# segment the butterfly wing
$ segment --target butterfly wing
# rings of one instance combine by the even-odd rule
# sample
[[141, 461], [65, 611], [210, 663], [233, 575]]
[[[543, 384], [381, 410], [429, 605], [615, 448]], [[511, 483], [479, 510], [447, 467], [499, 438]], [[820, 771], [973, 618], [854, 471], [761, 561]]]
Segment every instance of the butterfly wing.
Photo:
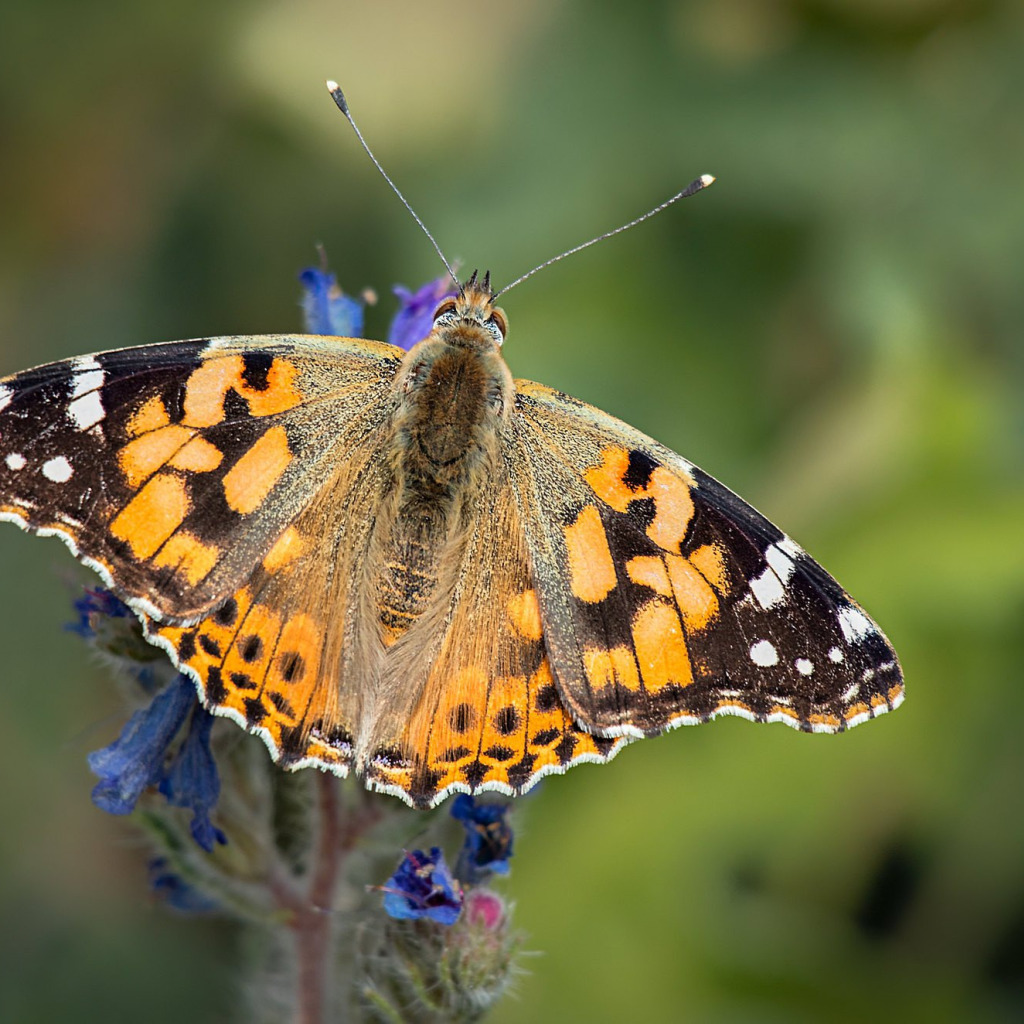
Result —
[[135, 608], [156, 618], [185, 619], [197, 617], [234, 591], [310, 499], [331, 460], [378, 424], [386, 413], [388, 388], [402, 353], [391, 346], [349, 339], [268, 336], [160, 344], [111, 352], [50, 364], [0, 380], [0, 515], [33, 532], [57, 534]]
[[[441, 628], [425, 623], [413, 627], [407, 641], [418, 657], [410, 663], [400, 656], [390, 663], [385, 684], [421, 694], [411, 714], [391, 723], [391, 731], [366, 768], [369, 785], [423, 807], [436, 804], [454, 790], [470, 792], [492, 789], [512, 795], [522, 793], [543, 775], [562, 772], [579, 761], [608, 761], [627, 740], [589, 735], [579, 728], [559, 696], [548, 659], [522, 520], [504, 465], [482, 493]], [[414, 630], [424, 629], [437, 635], [417, 635]]]
[[45, 366], [0, 380], [0, 516], [32, 532], [57, 535], [141, 616], [148, 636], [198, 681], [207, 706], [262, 734], [276, 756], [291, 763], [309, 760], [343, 768], [350, 749], [349, 722], [337, 704], [336, 667], [344, 639], [344, 613], [326, 621], [327, 608], [345, 609], [355, 564], [387, 482], [378, 438], [391, 409], [390, 387], [403, 353], [392, 346], [352, 339], [266, 336], [174, 343], [115, 351]]
[[650, 735], [679, 724], [701, 722], [720, 714], [734, 714], [760, 721], [780, 721], [808, 731], [839, 731], [897, 706], [904, 695], [897, 657], [882, 632], [822, 568], [765, 518], [722, 485], [637, 430], [558, 391], [519, 380], [512, 443], [521, 457], [513, 457], [515, 494], [524, 522], [548, 653], [562, 699], [582, 728], [604, 736]]

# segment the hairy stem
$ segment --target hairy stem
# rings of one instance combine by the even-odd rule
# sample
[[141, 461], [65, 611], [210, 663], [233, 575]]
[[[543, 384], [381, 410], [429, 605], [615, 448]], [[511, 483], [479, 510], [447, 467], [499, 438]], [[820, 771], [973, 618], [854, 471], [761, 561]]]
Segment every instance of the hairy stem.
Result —
[[292, 913], [291, 927], [296, 942], [296, 1024], [326, 1024], [328, 1009], [329, 965], [331, 961], [333, 916], [336, 888], [346, 857], [362, 837], [379, 819], [382, 813], [379, 805], [362, 792], [359, 806], [346, 815], [342, 814], [339, 779], [329, 773], [318, 773], [315, 780], [316, 792], [317, 829], [307, 893], [303, 896], [282, 878], [274, 889], [280, 905]]

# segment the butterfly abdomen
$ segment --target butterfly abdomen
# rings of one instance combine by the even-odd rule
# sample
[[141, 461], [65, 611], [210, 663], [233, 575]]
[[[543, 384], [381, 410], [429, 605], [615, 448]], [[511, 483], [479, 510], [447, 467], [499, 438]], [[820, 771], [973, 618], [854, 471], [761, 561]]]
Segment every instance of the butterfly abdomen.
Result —
[[400, 395], [393, 421], [389, 449], [394, 478], [387, 505], [376, 526], [376, 590], [379, 596], [381, 634], [385, 646], [390, 646], [438, 602], [447, 606], [464, 550], [468, 524], [473, 520], [482, 485], [500, 466], [498, 439], [513, 386], [508, 371], [487, 334], [474, 345], [471, 329], [462, 329], [457, 344], [436, 333], [412, 350], [395, 380]]

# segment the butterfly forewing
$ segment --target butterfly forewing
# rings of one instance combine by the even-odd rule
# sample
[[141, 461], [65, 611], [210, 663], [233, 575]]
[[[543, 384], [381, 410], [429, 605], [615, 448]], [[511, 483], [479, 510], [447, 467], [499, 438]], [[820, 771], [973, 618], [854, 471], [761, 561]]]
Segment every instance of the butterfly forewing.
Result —
[[565, 703], [584, 727], [607, 736], [652, 734], [668, 727], [728, 713], [759, 720], [779, 720], [806, 730], [838, 731], [894, 707], [902, 698], [902, 680], [896, 656], [879, 629], [820, 566], [771, 523], [727, 489], [650, 438], [599, 411], [542, 386], [519, 380], [511, 465], [516, 467], [516, 490], [527, 532], [548, 649]]
[[158, 618], [194, 619], [234, 592], [313, 496], [327, 474], [324, 467], [351, 438], [362, 437], [387, 415], [387, 390], [401, 353], [388, 345], [342, 339], [268, 336], [172, 343], [115, 351], [47, 365], [0, 381], [0, 514], [34, 532], [57, 532], [135, 608]]

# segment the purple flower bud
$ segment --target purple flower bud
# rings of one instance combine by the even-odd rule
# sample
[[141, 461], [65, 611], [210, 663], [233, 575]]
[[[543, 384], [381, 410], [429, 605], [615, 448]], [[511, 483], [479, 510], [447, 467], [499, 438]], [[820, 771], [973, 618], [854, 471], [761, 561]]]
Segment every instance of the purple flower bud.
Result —
[[387, 340], [392, 344], [407, 350], [428, 336], [433, 326], [433, 314], [438, 304], [447, 297], [455, 297], [457, 293], [450, 278], [447, 275], [423, 286], [415, 292], [411, 292], [403, 286], [395, 286], [393, 290], [400, 300], [400, 309], [392, 321]]
[[198, 706], [194, 710], [188, 734], [167, 769], [159, 785], [160, 791], [172, 806], [190, 809], [193, 813], [190, 829], [193, 837], [199, 846], [207, 852], [212, 852], [215, 844], [226, 844], [227, 840], [223, 832], [211, 823], [210, 814], [218, 799], [220, 791], [219, 775], [210, 747], [210, 737], [214, 717]]
[[497, 894], [487, 888], [476, 888], [467, 893], [465, 903], [465, 913], [466, 919], [469, 923], [483, 928], [488, 931], [496, 931], [505, 923], [506, 908], [504, 903]]
[[134, 713], [124, 727], [118, 739], [108, 746], [88, 754], [89, 767], [100, 779], [92, 792], [92, 800], [99, 808], [112, 814], [122, 815], [131, 813], [142, 793], [148, 788], [159, 783], [163, 775], [166, 752], [196, 702], [195, 688], [191, 681], [179, 673], [170, 685], [155, 697], [148, 707]]

